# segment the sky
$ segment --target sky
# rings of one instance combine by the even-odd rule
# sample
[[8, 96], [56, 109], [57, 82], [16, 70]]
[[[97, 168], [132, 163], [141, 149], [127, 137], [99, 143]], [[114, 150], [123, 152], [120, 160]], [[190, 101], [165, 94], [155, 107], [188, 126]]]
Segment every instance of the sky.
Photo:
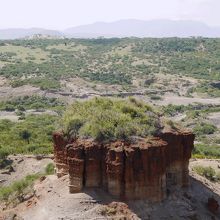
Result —
[[63, 30], [70, 27], [102, 21], [105, 22], [110, 22], [118, 20], [127, 19], [152, 20], [157, 19], [184, 20], [192, 20], [201, 21], [211, 26], [220, 26], [220, 15], [219, 11], [220, 7], [220, 0], [0, 0], [0, 29], [9, 28], [23, 28], [38, 27], [52, 29]]

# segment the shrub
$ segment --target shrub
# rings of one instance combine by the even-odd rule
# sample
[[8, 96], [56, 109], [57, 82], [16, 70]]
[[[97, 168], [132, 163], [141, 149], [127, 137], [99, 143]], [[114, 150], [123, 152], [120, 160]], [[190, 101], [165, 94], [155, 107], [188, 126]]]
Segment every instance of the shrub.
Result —
[[11, 112], [15, 111], [15, 109], [13, 105], [8, 104], [8, 106], [7, 104], [3, 110]]
[[50, 175], [54, 173], [54, 164], [50, 163], [46, 166], [45, 171], [45, 173], [39, 173], [28, 175], [24, 178], [20, 180], [13, 182], [11, 185], [7, 186], [0, 187], [0, 201], [4, 201], [8, 203], [12, 202], [15, 203], [17, 199], [19, 201], [17, 202], [22, 202], [24, 199], [25, 195], [33, 191], [33, 185], [36, 180], [45, 175]]
[[3, 168], [8, 165], [8, 161], [7, 158], [9, 154], [9, 152], [7, 148], [2, 148], [0, 145], [0, 169]]
[[23, 199], [25, 192], [24, 192], [27, 188], [32, 186], [33, 182], [41, 176], [40, 174], [32, 174], [34, 175], [29, 175], [24, 178], [24, 179], [17, 181], [16, 181], [9, 186], [1, 187], [0, 190], [0, 200], [7, 201], [10, 199], [12, 201], [17, 198], [20, 200]]
[[161, 100], [162, 98], [160, 96], [156, 95], [151, 95], [150, 98], [152, 100]]
[[197, 135], [212, 134], [216, 131], [217, 131], [217, 127], [215, 125], [207, 123], [202, 122], [202, 123], [197, 124], [194, 128], [193, 130]]
[[167, 122], [166, 120], [166, 124], [169, 126], [170, 126], [171, 129], [176, 129], [176, 125], [175, 124], [172, 120], [168, 120]]
[[16, 109], [22, 112], [29, 109], [51, 109], [55, 108], [55, 109], [60, 106], [61, 107], [63, 107], [65, 104], [57, 99], [56, 98], [52, 98], [42, 97], [34, 95], [35, 96], [27, 96], [16, 98], [13, 99], [5, 102], [0, 102], [0, 107], [2, 110], [6, 110], [7, 109], [13, 111]]
[[179, 113], [183, 113], [186, 109], [186, 106], [182, 105], [174, 105], [170, 104], [166, 106], [164, 106], [163, 105], [162, 110], [166, 115], [170, 116], [173, 116]]
[[68, 109], [64, 115], [63, 120], [64, 131], [69, 135], [85, 137], [90, 137], [100, 141], [106, 140], [121, 139], [127, 139], [132, 135], [144, 137], [154, 134], [160, 127], [159, 122], [159, 118], [157, 114], [152, 110], [152, 108], [145, 104], [132, 98], [128, 100], [116, 99], [99, 98], [95, 98], [89, 101], [81, 102], [76, 102]]
[[26, 140], [29, 145], [31, 134], [28, 130], [22, 130], [22, 132], [21, 130], [19, 134], [22, 139]]
[[[44, 115], [32, 115], [26, 116], [25, 120], [17, 122], [12, 122], [8, 120], [0, 120], [0, 142], [1, 150], [9, 153], [10, 154], [48, 154], [52, 153], [52, 133], [56, 128], [59, 117], [55, 116], [43, 114]], [[31, 136], [28, 135], [31, 134]], [[30, 142], [30, 144], [27, 143]]]
[[193, 150], [193, 157], [196, 158], [220, 158], [220, 146], [216, 145], [206, 144], [207, 145], [203, 144], [196, 144], [194, 149]]
[[55, 170], [55, 167], [53, 163], [49, 163], [46, 167], [45, 169], [45, 173], [46, 175], [50, 175], [54, 174]]
[[25, 85], [25, 81], [24, 80], [20, 80], [16, 79], [18, 80], [14, 80], [10, 82], [10, 84], [13, 88], [20, 87], [24, 85]]
[[82, 127], [83, 123], [82, 119], [76, 118], [72, 119], [68, 124], [67, 129], [67, 133], [75, 139], [76, 138], [80, 128]]
[[3, 148], [0, 146], [0, 159], [2, 160], [6, 159], [9, 154], [9, 151], [7, 149]]
[[102, 207], [101, 211], [100, 209], [100, 214], [104, 216], [114, 216], [117, 212], [116, 208], [111, 207], [107, 206], [103, 206], [105, 207]]
[[206, 167], [200, 166], [199, 165], [194, 167], [193, 166], [193, 170], [198, 174], [202, 176], [203, 176], [211, 181], [218, 181], [220, 180], [219, 176], [213, 168], [209, 166], [210, 167]]

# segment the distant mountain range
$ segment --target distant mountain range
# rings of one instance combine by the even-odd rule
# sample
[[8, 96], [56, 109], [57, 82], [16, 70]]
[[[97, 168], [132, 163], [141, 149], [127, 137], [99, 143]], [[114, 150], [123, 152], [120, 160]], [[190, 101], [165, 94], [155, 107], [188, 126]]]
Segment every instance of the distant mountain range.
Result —
[[220, 27], [211, 27], [201, 22], [193, 21], [182, 21], [160, 20], [156, 20], [146, 21], [130, 19], [131, 20], [122, 20], [109, 23], [103, 22], [99, 22], [91, 24], [74, 27], [61, 31], [54, 30], [50, 30], [38, 28], [22, 29], [0, 29], [0, 39], [14, 39], [21, 38], [30, 37], [37, 34], [58, 37], [88, 38], [107, 37], [189, 37], [193, 36], [212, 37], [220, 37]]
[[41, 35], [56, 36], [61, 36], [63, 35], [62, 32], [61, 32], [54, 30], [50, 30], [39, 28], [32, 28], [28, 29], [18, 28], [12, 28], [8, 29], [0, 29], [0, 39], [16, 39], [28, 37], [39, 34]]

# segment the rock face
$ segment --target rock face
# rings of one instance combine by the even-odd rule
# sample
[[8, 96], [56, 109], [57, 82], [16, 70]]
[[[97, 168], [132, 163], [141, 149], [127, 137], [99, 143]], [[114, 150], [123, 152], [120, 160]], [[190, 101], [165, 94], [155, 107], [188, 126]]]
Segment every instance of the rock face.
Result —
[[148, 199], [151, 201], [160, 201], [165, 198], [167, 194], [171, 193], [175, 188], [189, 185], [188, 172], [188, 165], [193, 147], [194, 138], [194, 134], [185, 132], [163, 132], [157, 137], [145, 139], [138, 139], [131, 143], [119, 141], [107, 143], [102, 143], [91, 140], [78, 139], [73, 141], [65, 139], [62, 133], [55, 133], [53, 137], [54, 141], [54, 154], [58, 177], [64, 175], [68, 174], [70, 182], [69, 189], [71, 193], [81, 192], [84, 188], [97, 187], [101, 187], [114, 197], [121, 199]]
[[67, 158], [66, 151], [64, 150], [68, 142], [64, 139], [64, 137], [59, 134], [55, 134], [53, 135], [54, 145], [54, 155], [56, 166], [57, 175], [58, 177], [62, 177], [64, 175], [68, 174]]
[[219, 207], [218, 201], [213, 198], [209, 198], [208, 201], [207, 206], [210, 212], [214, 213], [215, 215], [218, 211]]

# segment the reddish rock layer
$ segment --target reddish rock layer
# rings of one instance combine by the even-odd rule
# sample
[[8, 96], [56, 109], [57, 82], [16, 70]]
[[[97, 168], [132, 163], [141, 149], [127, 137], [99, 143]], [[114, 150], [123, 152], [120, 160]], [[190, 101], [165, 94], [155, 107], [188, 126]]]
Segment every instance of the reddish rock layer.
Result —
[[86, 187], [101, 187], [117, 198], [126, 199], [148, 199], [152, 201], [160, 201], [166, 197], [167, 192], [171, 192], [174, 187], [178, 187], [187, 186], [189, 182], [188, 177], [188, 163], [193, 147], [194, 135], [190, 133], [181, 133], [167, 132], [161, 134], [160, 137], [148, 139], [141, 139], [133, 143], [127, 143], [120, 141], [112, 142], [107, 144], [95, 142], [91, 140], [77, 140], [68, 142], [63, 138], [62, 134], [54, 133], [54, 153], [58, 177], [69, 173], [70, 183], [69, 189], [71, 193], [80, 192]]
[[60, 177], [64, 175], [68, 174], [67, 158], [66, 151], [64, 150], [68, 142], [66, 141], [61, 133], [54, 133], [53, 137], [54, 145], [54, 160], [56, 164], [56, 166], [57, 176]]

